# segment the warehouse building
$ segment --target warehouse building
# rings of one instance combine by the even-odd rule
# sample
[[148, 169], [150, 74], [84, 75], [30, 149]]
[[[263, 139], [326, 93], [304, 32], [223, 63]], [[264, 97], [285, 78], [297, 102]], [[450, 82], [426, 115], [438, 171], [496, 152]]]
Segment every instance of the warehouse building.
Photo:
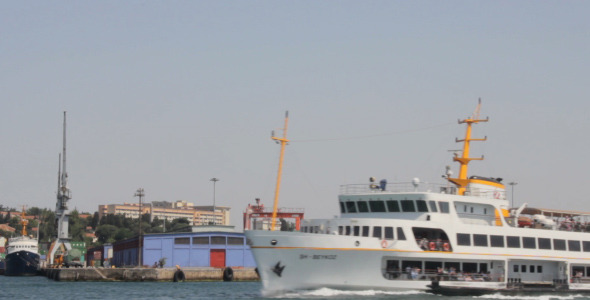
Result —
[[[256, 267], [255, 262], [249, 247], [246, 243], [246, 239], [243, 233], [235, 232], [218, 228], [218, 230], [177, 233], [169, 233], [147, 234], [143, 236], [142, 260], [144, 266], [153, 266], [165, 260], [164, 267], [173, 267], [177, 265], [184, 267]], [[111, 264], [118, 267], [138, 265], [138, 238], [134, 237], [120, 242], [113, 243], [113, 255]]]

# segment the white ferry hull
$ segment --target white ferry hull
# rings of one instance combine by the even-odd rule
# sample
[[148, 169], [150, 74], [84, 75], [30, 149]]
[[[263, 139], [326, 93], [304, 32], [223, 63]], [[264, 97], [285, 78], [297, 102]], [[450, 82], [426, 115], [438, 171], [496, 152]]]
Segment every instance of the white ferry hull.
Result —
[[[405, 280], [386, 280], [381, 272], [382, 258], [387, 252], [375, 247], [373, 239], [355, 237], [359, 242], [359, 247], [352, 243], [350, 237], [334, 235], [317, 235], [295, 232], [247, 231], [245, 233], [252, 248], [263, 286], [263, 293], [270, 294], [276, 292], [325, 288], [330, 288], [342, 290], [427, 290], [431, 281]], [[276, 241], [275, 246], [270, 243]]]

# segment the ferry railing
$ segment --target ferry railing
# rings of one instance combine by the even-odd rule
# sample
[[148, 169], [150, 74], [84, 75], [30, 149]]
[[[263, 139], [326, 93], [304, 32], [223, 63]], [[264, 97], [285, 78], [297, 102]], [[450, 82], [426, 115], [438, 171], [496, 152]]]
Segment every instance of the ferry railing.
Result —
[[422, 192], [450, 193], [454, 194], [456, 189], [452, 186], [442, 184], [426, 183], [421, 183], [416, 186], [411, 182], [400, 182], [398, 183], [388, 183], [383, 189], [380, 185], [371, 183], [359, 184], [351, 184], [341, 185], [339, 193], [342, 194], [348, 194], [391, 193], [399, 193]]

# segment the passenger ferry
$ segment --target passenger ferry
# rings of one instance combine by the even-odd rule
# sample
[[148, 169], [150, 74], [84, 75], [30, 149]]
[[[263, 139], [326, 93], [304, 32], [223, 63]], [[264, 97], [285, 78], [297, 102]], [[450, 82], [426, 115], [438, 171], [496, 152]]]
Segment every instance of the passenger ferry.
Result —
[[466, 125], [465, 138], [457, 141], [463, 144], [462, 154], [452, 158], [460, 165], [458, 177], [453, 177], [449, 167], [443, 176], [449, 183], [441, 185], [421, 184], [418, 179], [405, 183], [389, 183], [371, 178], [368, 183], [342, 186], [338, 201], [341, 214], [340, 218], [304, 220], [300, 231], [294, 232], [251, 230], [245, 233], [257, 264], [265, 295], [294, 290], [323, 288], [365, 290], [421, 290], [444, 294], [465, 294], [539, 292], [570, 292], [590, 291], [590, 235], [583, 220], [590, 213], [532, 208], [525, 204], [518, 208], [511, 208], [506, 198], [505, 186], [501, 178], [467, 176], [469, 161], [484, 159], [469, 157], [470, 142], [487, 140], [471, 138], [473, 124], [489, 121], [479, 118], [480, 101], [474, 115], [458, 122]]

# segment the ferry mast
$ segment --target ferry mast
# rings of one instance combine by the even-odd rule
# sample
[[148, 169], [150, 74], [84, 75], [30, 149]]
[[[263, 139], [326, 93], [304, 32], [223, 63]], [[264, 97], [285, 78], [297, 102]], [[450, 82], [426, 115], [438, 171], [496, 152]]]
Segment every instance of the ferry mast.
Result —
[[273, 210], [271, 222], [271, 230], [274, 231], [275, 229], [276, 219], [278, 207], [278, 202], [282, 172], [282, 168], [284, 155], [285, 146], [289, 141], [287, 138], [288, 116], [288, 111], [286, 111], [285, 116], [285, 122], [283, 130], [283, 136], [282, 138], [274, 136], [274, 131], [272, 132], [271, 139], [275, 140], [276, 142], [281, 144], [280, 156], [279, 163], [275, 195]]
[[56, 210], [55, 209], [56, 216], [57, 230], [57, 239], [54, 243], [50, 253], [49, 254], [49, 264], [53, 266], [54, 262], [55, 254], [62, 244], [67, 252], [71, 247], [69, 233], [69, 213], [68, 202], [71, 198], [70, 190], [67, 186], [67, 179], [68, 177], [66, 169], [66, 113], [64, 110], [63, 135], [63, 149], [62, 154], [59, 155], [58, 184]]
[[468, 177], [468, 165], [470, 161], [475, 160], [484, 160], [483, 154], [481, 158], [475, 158], [469, 157], [470, 142], [475, 141], [487, 141], [487, 136], [482, 139], [477, 139], [471, 138], [471, 133], [472, 125], [482, 122], [488, 122], [490, 118], [483, 119], [479, 119], [479, 116], [481, 104], [481, 100], [480, 98], [478, 104], [472, 116], [467, 118], [463, 120], [458, 120], [458, 124], [467, 124], [465, 138], [461, 140], [457, 139], [456, 140], [457, 143], [463, 142], [462, 156], [458, 157], [456, 153], [452, 160], [460, 163], [460, 168], [458, 178], [449, 178], [447, 179], [458, 187], [457, 195], [464, 195], [466, 190], [467, 185], [472, 181]]

